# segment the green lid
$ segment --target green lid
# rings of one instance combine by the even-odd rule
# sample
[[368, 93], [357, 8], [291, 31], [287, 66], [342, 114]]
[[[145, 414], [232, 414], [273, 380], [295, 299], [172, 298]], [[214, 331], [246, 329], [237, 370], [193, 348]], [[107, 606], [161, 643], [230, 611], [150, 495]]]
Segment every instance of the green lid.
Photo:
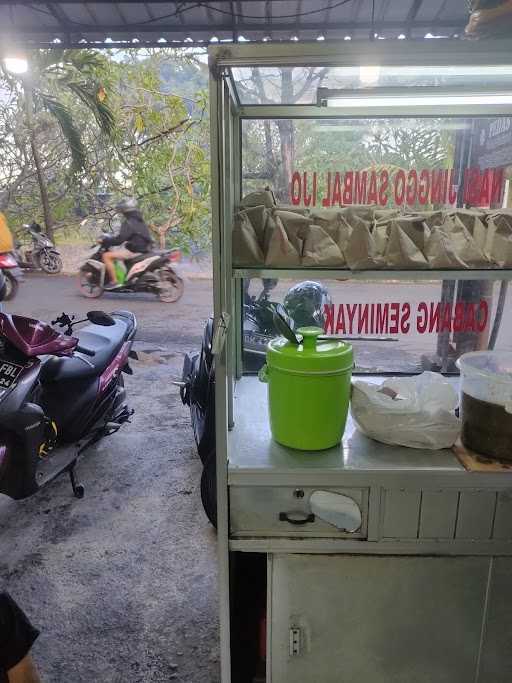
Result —
[[267, 349], [267, 363], [269, 367], [302, 372], [340, 372], [351, 369], [353, 365], [353, 353], [351, 345], [338, 340], [317, 340], [317, 337], [324, 334], [323, 329], [316, 327], [301, 327], [297, 332], [302, 338], [302, 343], [298, 345], [292, 343], [283, 337], [279, 337], [269, 342]]

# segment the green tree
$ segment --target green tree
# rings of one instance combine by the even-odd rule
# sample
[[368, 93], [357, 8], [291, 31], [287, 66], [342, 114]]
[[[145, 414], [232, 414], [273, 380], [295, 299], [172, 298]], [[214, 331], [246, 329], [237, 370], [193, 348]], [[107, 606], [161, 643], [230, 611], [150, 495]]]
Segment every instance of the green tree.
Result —
[[[207, 67], [203, 60], [190, 51], [165, 49], [101, 52], [98, 63], [94, 52], [88, 81], [90, 94], [107, 107], [112, 124], [106, 132], [73, 88], [61, 88], [58, 73], [46, 79], [43, 94], [62, 102], [79, 137], [65, 136], [60, 121], [35, 93], [33, 124], [39, 170], [36, 166], [26, 123], [25, 104], [26, 83], [7, 74], [0, 73], [0, 98], [7, 106], [0, 108], [0, 143], [2, 158], [0, 165], [0, 199], [7, 208], [11, 225], [16, 228], [23, 223], [46, 217], [41, 205], [38, 177], [44, 178], [53, 229], [65, 228], [70, 238], [76, 237], [84, 217], [88, 217], [87, 226], [88, 239], [106, 227], [112, 216], [112, 206], [120, 196], [137, 196], [145, 216], [162, 245], [206, 248], [210, 242], [209, 191], [210, 187], [207, 100]], [[80, 51], [73, 51], [69, 58], [77, 65], [84, 61]], [[57, 62], [50, 70], [59, 69], [63, 62]], [[35, 62], [43, 58], [39, 55], [34, 55]], [[32, 86], [34, 78], [31, 65]]]
[[167, 48], [159, 50], [142, 50], [135, 52], [115, 52], [110, 55], [108, 86], [111, 97], [111, 106], [118, 125], [119, 134], [117, 152], [107, 158], [91, 137], [88, 147], [97, 151], [97, 161], [91, 164], [91, 169], [84, 179], [82, 196], [87, 198], [90, 207], [97, 196], [116, 197], [122, 195], [132, 195], [138, 198], [145, 217], [155, 233], [161, 246], [180, 246], [186, 250], [194, 243], [203, 248], [209, 246], [211, 235], [209, 212], [210, 173], [209, 166], [209, 137], [206, 90], [207, 81], [202, 66], [192, 55]]
[[113, 138], [115, 130], [114, 118], [107, 101], [107, 94], [101, 82], [101, 75], [106, 62], [99, 53], [89, 50], [44, 50], [35, 52], [31, 55], [27, 74], [17, 76], [7, 73], [4, 68], [3, 77], [12, 91], [17, 94], [19, 112], [23, 112], [23, 122], [37, 180], [46, 231], [52, 240], [55, 221], [49, 196], [48, 185], [38, 137], [43, 135], [48, 126], [48, 119], [54, 119], [70, 152], [70, 164], [66, 170], [71, 177], [84, 169], [87, 156], [80, 129], [75, 119], [74, 110], [77, 106], [85, 110], [102, 133]]

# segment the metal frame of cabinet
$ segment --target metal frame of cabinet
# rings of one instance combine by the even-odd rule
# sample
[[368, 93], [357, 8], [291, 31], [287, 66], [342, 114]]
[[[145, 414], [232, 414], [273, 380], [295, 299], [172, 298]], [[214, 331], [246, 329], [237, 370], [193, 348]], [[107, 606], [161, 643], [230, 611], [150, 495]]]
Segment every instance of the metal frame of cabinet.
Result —
[[[215, 336], [217, 495], [221, 663], [222, 683], [230, 683], [230, 551], [259, 551], [269, 555], [269, 581], [272, 575], [272, 557], [280, 567], [284, 557], [304, 554], [303, 563], [317, 555], [322, 568], [330, 554], [366, 557], [366, 568], [373, 557], [439, 555], [445, 558], [460, 556], [485, 556], [492, 567], [494, 557], [512, 555], [512, 481], [509, 474], [482, 475], [466, 472], [452, 456], [440, 454], [435, 462], [425, 455], [404, 459], [403, 449], [392, 449], [396, 461], [382, 468], [378, 448], [349, 467], [345, 466], [351, 452], [346, 439], [340, 451], [325, 460], [308, 458], [300, 468], [279, 448], [258, 457], [259, 437], [245, 428], [243, 418], [238, 420], [236, 381], [242, 377], [242, 277], [340, 277], [340, 270], [316, 268], [284, 270], [263, 268], [234, 269], [231, 248], [232, 217], [241, 195], [241, 122], [248, 118], [364, 118], [369, 113], [355, 102], [350, 108], [324, 107], [313, 105], [241, 105], [230, 69], [239, 66], [357, 66], [378, 64], [388, 66], [512, 65], [512, 40], [470, 42], [441, 40], [415, 42], [390, 40], [369, 42], [221, 45], [209, 48]], [[275, 511], [298, 487], [307, 490], [331, 488], [350, 493], [352, 487], [363, 512], [363, 521], [356, 537], [324, 530], [281, 534], [275, 516], [265, 520], [264, 508]], [[405, 106], [401, 109], [372, 106], [372, 117], [396, 115], [425, 116], [512, 115], [511, 104], [479, 104], [477, 109], [459, 104], [437, 104], [433, 106]], [[512, 269], [451, 271], [392, 271], [392, 279], [512, 279]], [[385, 279], [390, 271], [353, 272], [343, 270], [343, 277], [357, 279]], [[493, 672], [493, 664], [488, 655], [479, 653], [476, 681], [484, 665]], [[484, 602], [487, 607], [491, 588], [489, 565], [484, 570]], [[273, 664], [268, 664], [268, 681], [283, 683], [278, 672], [271, 679]], [[252, 452], [244, 457], [244, 443], [251, 439]], [[269, 609], [275, 614], [278, 604], [270, 598]], [[496, 92], [482, 84], [477, 92]], [[269, 656], [272, 657], [272, 639], [269, 635]], [[253, 391], [241, 381], [245, 393]], [[233, 491], [230, 518], [230, 487]], [[255, 467], [251, 457], [261, 460]]]

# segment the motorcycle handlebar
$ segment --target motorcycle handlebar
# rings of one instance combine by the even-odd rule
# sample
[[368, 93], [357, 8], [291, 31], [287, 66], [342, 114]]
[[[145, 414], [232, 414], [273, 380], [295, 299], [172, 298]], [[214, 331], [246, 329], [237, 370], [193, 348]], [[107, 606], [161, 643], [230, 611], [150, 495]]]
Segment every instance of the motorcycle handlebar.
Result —
[[95, 351], [79, 345], [78, 344], [75, 348], [76, 351], [89, 356], [95, 356]]

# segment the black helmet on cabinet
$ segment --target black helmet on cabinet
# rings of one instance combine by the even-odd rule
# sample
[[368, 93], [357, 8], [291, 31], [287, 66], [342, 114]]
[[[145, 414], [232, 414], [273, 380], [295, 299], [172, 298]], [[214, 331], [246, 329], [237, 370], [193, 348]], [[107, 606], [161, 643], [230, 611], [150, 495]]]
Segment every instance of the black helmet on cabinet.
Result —
[[324, 306], [332, 304], [331, 298], [326, 288], [319, 283], [311, 281], [305, 281], [294, 286], [287, 292], [283, 304], [288, 314], [295, 324], [295, 328], [306, 326], [313, 326], [324, 327]]

